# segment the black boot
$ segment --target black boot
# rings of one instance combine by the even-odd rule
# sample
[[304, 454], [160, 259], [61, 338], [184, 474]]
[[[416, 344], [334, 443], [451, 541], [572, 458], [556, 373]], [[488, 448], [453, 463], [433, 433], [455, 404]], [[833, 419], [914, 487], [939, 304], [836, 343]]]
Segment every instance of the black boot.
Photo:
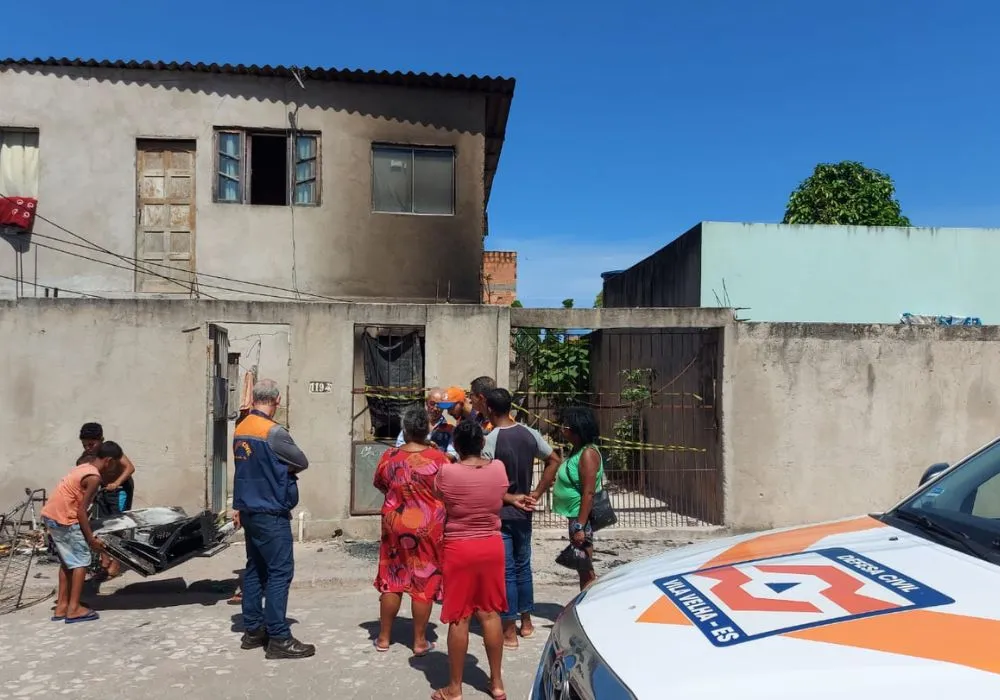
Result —
[[292, 637], [281, 639], [270, 639], [267, 644], [266, 659], [290, 659], [307, 658], [313, 656], [316, 650], [314, 645], [303, 643]]
[[256, 630], [249, 630], [245, 631], [241, 639], [241, 648], [245, 650], [250, 650], [260, 648], [266, 646], [268, 642], [267, 632], [265, 628], [262, 627]]

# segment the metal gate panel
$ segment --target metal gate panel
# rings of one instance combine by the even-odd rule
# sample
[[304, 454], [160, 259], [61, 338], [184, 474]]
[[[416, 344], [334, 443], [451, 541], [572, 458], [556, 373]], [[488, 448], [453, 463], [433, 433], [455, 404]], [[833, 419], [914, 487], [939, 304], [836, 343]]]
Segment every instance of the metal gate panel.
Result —
[[228, 476], [227, 463], [229, 447], [228, 442], [228, 407], [229, 397], [228, 378], [229, 342], [227, 329], [211, 323], [209, 329], [209, 342], [210, 354], [208, 422], [210, 427], [209, 434], [211, 462], [209, 480], [210, 511], [217, 514], [225, 512], [227, 506], [228, 488]]

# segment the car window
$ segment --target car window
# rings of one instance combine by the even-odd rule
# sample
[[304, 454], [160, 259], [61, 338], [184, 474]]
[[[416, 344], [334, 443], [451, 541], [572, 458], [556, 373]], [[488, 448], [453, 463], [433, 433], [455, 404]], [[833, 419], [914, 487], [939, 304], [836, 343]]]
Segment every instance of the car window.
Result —
[[979, 486], [976, 491], [972, 509], [972, 514], [977, 517], [992, 519], [1000, 519], [1000, 475], [996, 475], [991, 478]]
[[900, 510], [915, 511], [928, 516], [942, 516], [952, 521], [959, 521], [989, 531], [1000, 533], [1000, 441], [988, 446], [951, 470], [931, 482], [911, 499], [900, 506]]

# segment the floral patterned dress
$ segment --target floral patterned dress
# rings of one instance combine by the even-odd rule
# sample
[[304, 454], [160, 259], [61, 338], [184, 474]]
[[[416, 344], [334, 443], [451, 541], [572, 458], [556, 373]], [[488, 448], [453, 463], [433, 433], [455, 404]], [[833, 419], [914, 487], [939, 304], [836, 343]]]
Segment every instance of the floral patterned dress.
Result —
[[430, 447], [419, 452], [408, 452], [398, 448], [391, 448], [384, 453], [375, 472], [374, 486], [386, 495], [381, 513], [382, 529], [378, 572], [373, 586], [381, 593], [408, 593], [414, 601], [427, 602], [440, 601], [442, 593], [441, 557], [446, 513], [443, 503], [436, 498], [434, 484], [441, 466], [450, 462], [448, 457], [437, 448]]

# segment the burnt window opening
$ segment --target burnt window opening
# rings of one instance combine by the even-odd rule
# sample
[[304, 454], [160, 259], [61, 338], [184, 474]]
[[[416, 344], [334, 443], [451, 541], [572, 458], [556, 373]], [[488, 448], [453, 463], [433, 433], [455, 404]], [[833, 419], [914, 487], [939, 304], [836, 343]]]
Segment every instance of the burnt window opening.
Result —
[[319, 134], [299, 132], [240, 130], [216, 130], [216, 177], [213, 200], [220, 203], [280, 206], [312, 206], [320, 204]]
[[283, 135], [261, 133], [257, 134], [248, 134], [251, 169], [249, 203], [256, 205], [273, 205], [284, 206], [288, 205], [287, 167], [288, 159], [287, 138]]
[[401, 417], [406, 408], [422, 405], [424, 377], [424, 338], [422, 329], [398, 327], [366, 327], [361, 337], [361, 345], [366, 401], [370, 427], [366, 432], [374, 439], [396, 439], [401, 429]]

